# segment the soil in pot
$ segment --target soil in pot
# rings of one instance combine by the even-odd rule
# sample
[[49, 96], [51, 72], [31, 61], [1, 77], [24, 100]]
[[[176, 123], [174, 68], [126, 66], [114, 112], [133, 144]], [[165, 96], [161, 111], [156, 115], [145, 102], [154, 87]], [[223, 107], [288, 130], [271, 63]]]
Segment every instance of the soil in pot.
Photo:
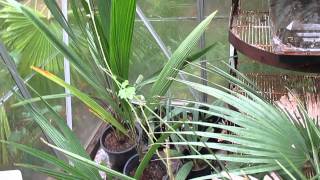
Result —
[[[163, 166], [160, 161], [154, 161], [150, 163], [143, 172], [143, 174], [141, 178], [141, 180], [152, 180], [150, 179], [157, 180], [162, 180], [165, 175], [166, 177], [166, 170], [161, 166]], [[130, 176], [134, 177], [133, 176], [135, 175], [136, 169], [135, 169], [130, 172]]]
[[[108, 156], [108, 160], [107, 164], [109, 164], [112, 169], [116, 170], [121, 172], [122, 171], [125, 164], [128, 160], [131, 157], [137, 153], [137, 145], [140, 141], [142, 132], [140, 127], [136, 126], [136, 132], [138, 133], [135, 140], [132, 139], [127, 136], [117, 134], [114, 129], [110, 126], [108, 126], [103, 134], [100, 139], [100, 145], [105, 152], [106, 152]], [[130, 137], [134, 137], [130, 131], [129, 133]]]
[[[129, 148], [134, 146], [136, 144], [134, 140], [124, 135], [120, 135], [115, 132], [116, 131], [111, 131], [110, 133], [106, 135], [104, 142], [105, 148], [106, 146], [108, 150], [112, 152], [120, 152], [125, 150]], [[130, 131], [129, 134], [132, 134]]]
[[[167, 176], [167, 172], [164, 164], [159, 160], [152, 160], [149, 164], [145, 169], [140, 179], [141, 180], [162, 180], [166, 178]], [[133, 177], [139, 164], [139, 157], [140, 156], [136, 155], [131, 158], [130, 158], [126, 164], [124, 169], [124, 173]]]

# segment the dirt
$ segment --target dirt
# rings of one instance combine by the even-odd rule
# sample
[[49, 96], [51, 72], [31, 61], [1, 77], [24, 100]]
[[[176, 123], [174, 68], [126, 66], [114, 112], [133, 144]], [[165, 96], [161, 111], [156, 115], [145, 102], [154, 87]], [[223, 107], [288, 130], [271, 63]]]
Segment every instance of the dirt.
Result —
[[[166, 177], [166, 170], [161, 163], [163, 162], [159, 161], [152, 161], [149, 165], [143, 172], [143, 174], [140, 180], [162, 180], [165, 175]], [[130, 176], [134, 176], [136, 169], [135, 169], [130, 172]]]
[[128, 149], [132, 147], [136, 144], [134, 140], [129, 138], [129, 137], [122, 135], [117, 134], [115, 131], [110, 132], [112, 133], [107, 134], [105, 140], [104, 144], [107, 149], [112, 152], [120, 152]]

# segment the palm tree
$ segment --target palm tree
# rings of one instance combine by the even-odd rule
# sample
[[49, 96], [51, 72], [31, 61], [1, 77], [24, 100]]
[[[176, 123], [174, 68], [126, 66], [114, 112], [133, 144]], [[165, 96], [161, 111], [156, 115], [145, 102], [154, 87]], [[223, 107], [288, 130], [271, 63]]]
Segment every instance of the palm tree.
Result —
[[[135, 17], [135, 12], [136, 0], [127, 0], [107, 1], [103, 0], [91, 1], [81, 1], [71, 0], [70, 5], [75, 21], [71, 24], [65, 20], [56, 1], [45, 0], [46, 5], [59, 25], [69, 34], [70, 40], [74, 45], [74, 47], [67, 47], [46, 22], [33, 11], [29, 8], [18, 3], [12, 0], [8, 0], [11, 6], [15, 8], [32, 22], [59, 52], [68, 58], [73, 67], [79, 76], [87, 82], [94, 91], [94, 94], [85, 93], [79, 90], [74, 86], [68, 85], [59, 77], [49, 72], [38, 67], [32, 67], [35, 71], [59, 85], [67, 89], [89, 107], [93, 114], [114, 127], [120, 135], [130, 136], [128, 133], [130, 128], [132, 133], [135, 131], [134, 124], [138, 119], [131, 100], [139, 98], [136, 94], [134, 85], [128, 82], [130, 66], [131, 47]], [[65, 124], [61, 117], [56, 116], [55, 122], [58, 124], [59, 130], [54, 127], [30, 104], [28, 104], [29, 109], [35, 117], [35, 120], [57, 147], [53, 146], [56, 149], [70, 155], [76, 169], [83, 172], [80, 174], [69, 167], [69, 172], [63, 175], [70, 175], [70, 177], [76, 175], [98, 179], [97, 172], [89, 163], [88, 156], [79, 145], [78, 141], [72, 133], [67, 129]], [[156, 99], [151, 102], [158, 102], [157, 97], [165, 94], [169, 88], [172, 81], [169, 77], [174, 77], [179, 73], [175, 70], [185, 68], [186, 61], [193, 61], [209, 50], [212, 46], [194, 55], [189, 54], [197, 44], [200, 37], [215, 15], [215, 13], [213, 13], [194, 29], [173, 54], [171, 58], [157, 77], [151, 89], [151, 93], [147, 97], [147, 99]], [[30, 167], [58, 178], [58, 173], [37, 167]], [[109, 111], [99, 103], [101, 101], [107, 102], [110, 107], [111, 111]], [[127, 177], [115, 172], [105, 168], [107, 172], [121, 177], [128, 178]], [[23, 150], [30, 153], [35, 153], [30, 151], [24, 146], [19, 146]], [[85, 160], [88, 164], [82, 167], [81, 165]], [[154, 153], [157, 149], [153, 148], [150, 152]], [[72, 26], [77, 26], [76, 31]], [[17, 147], [17, 144], [9, 143]], [[145, 166], [139, 169], [143, 171]]]
[[[213, 124], [196, 121], [182, 122], [214, 128], [222, 129], [230, 133], [224, 134], [210, 132], [192, 131], [179, 131], [175, 134], [182, 135], [188, 135], [199, 136], [199, 138], [211, 138], [218, 139], [224, 143], [205, 142], [188, 142], [182, 141], [172, 142], [172, 144], [206, 147], [227, 152], [227, 154], [211, 154], [183, 156], [176, 157], [172, 159], [199, 159], [216, 160], [228, 163], [235, 163], [242, 164], [242, 167], [227, 169], [223, 172], [218, 172], [210, 176], [200, 177], [195, 179], [209, 179], [224, 176], [228, 178], [230, 174], [233, 175], [247, 175], [277, 171], [284, 173], [288, 178], [295, 179], [306, 179], [305, 171], [312, 174], [316, 174], [314, 178], [316, 178], [320, 171], [319, 166], [320, 131], [313, 118], [309, 116], [302, 103], [298, 103], [298, 107], [301, 119], [297, 122], [297, 117], [289, 113], [278, 104], [270, 101], [261, 94], [258, 88], [247, 78], [239, 72], [234, 69], [232, 70], [237, 72], [238, 78], [234, 77], [210, 64], [206, 72], [220, 76], [240, 89], [240, 92], [235, 92], [218, 84], [211, 82], [207, 86], [194, 82], [179, 80], [175, 80], [194, 89], [207, 94], [218, 99], [226, 104], [226, 106], [219, 106], [191, 101], [185, 101], [208, 107], [208, 110], [186, 107], [187, 106], [180, 107], [189, 110], [195, 110], [212, 115], [223, 118], [230, 122], [229, 124]], [[192, 65], [201, 68], [197, 63]]]

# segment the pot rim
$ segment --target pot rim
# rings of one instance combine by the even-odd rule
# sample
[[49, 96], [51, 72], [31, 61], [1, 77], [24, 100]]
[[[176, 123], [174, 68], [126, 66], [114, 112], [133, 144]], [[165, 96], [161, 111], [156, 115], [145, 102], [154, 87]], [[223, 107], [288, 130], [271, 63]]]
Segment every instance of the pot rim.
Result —
[[105, 129], [102, 135], [101, 136], [99, 142], [100, 140], [100, 145], [101, 147], [106, 153], [111, 154], [121, 154], [126, 153], [132, 150], [137, 147], [137, 146], [141, 139], [141, 135], [142, 133], [141, 129], [137, 124], [136, 127], [138, 134], [138, 138], [136, 143], [130, 147], [122, 151], [113, 151], [107, 150], [109, 149], [105, 146], [104, 141], [106, 135], [108, 131], [112, 130], [112, 126], [110, 125], [108, 125]]
[[192, 172], [197, 172], [205, 170], [206, 169], [211, 167], [207, 164], [204, 164], [206, 165], [201, 168], [197, 170], [194, 170], [194, 168], [191, 169]]
[[[138, 159], [138, 167], [140, 163], [140, 161], [139, 154], [136, 154], [134, 155], [128, 159], [123, 169], [123, 173], [126, 174], [127, 167], [128, 167], [131, 162], [133, 162], [137, 157]], [[152, 159], [154, 159], [158, 156], [156, 155], [154, 155], [153, 154]], [[163, 161], [159, 160], [157, 160], [161, 162]], [[165, 169], [165, 166], [162, 167]]]
[[138, 162], [139, 160], [139, 154], [136, 154], [134, 155], [128, 159], [123, 169], [123, 173], [126, 174], [127, 167], [129, 166], [129, 165], [134, 159], [138, 157]]

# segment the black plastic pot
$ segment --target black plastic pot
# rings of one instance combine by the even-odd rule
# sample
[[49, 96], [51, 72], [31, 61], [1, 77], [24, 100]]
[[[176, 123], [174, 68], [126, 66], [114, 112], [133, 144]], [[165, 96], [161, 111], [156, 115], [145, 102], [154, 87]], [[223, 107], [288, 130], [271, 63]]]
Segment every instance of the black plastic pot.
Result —
[[[153, 131], [157, 133], [153, 135], [156, 136], [154, 137], [158, 139], [161, 135], [159, 132], [162, 132], [163, 129], [164, 131], [165, 127], [165, 126], [162, 127], [162, 131], [160, 127], [156, 127], [156, 128], [151, 130], [147, 125], [146, 128], [148, 132]], [[143, 141], [147, 146], [149, 142], [149, 136], [148, 138], [147, 132], [143, 131], [142, 138]], [[152, 118], [148, 121], [157, 121], [158, 119], [156, 118]]]
[[[163, 123], [162, 125], [158, 122], [156, 122], [160, 120], [156, 117], [152, 117], [149, 121], [153, 121], [158, 123], [154, 123], [155, 129], [151, 129], [155, 132], [154, 136], [157, 140], [158, 139], [161, 137], [161, 132], [162, 132], [166, 131], [166, 127]], [[161, 107], [154, 110], [154, 113], [163, 118], [166, 116], [167, 110], [164, 106], [161, 106]], [[148, 144], [149, 138], [146, 133], [146, 132], [143, 131], [143, 141], [147, 146]], [[174, 109], [173, 107], [170, 107], [170, 111]], [[147, 129], [149, 128], [147, 127], [146, 127]], [[179, 120], [178, 118], [177, 121]]]
[[137, 146], [139, 143], [141, 139], [142, 133], [141, 127], [137, 125], [136, 126], [136, 132], [138, 133], [137, 137], [137, 141], [136, 144], [129, 148], [125, 150], [118, 152], [113, 152], [109, 150], [108, 151], [108, 147], [106, 147], [104, 143], [106, 136], [114, 130], [111, 126], [108, 126], [102, 135], [100, 139], [100, 145], [105, 152], [107, 153], [108, 157], [109, 163], [112, 169], [122, 172], [123, 168], [125, 164], [128, 160], [130, 158], [134, 155], [137, 154]]
[[198, 170], [191, 170], [191, 171], [187, 177], [187, 179], [191, 179], [204, 176], [209, 175], [211, 174], [211, 170], [210, 166], [206, 164], [204, 167]]
[[130, 176], [130, 172], [131, 172], [136, 169], [139, 165], [140, 161], [139, 163], [139, 156], [140, 155], [136, 154], [134, 155], [129, 159], [128, 160], [125, 165], [123, 169], [123, 173], [126, 175]]
[[[202, 112], [199, 112], [199, 119], [203, 122], [207, 123], [218, 124], [223, 122], [223, 119], [219, 117], [212, 115], [207, 117], [207, 114]], [[204, 126], [199, 125], [198, 128], [199, 131], [204, 131], [204, 132], [208, 129], [206, 128], [208, 127]], [[207, 111], [209, 111], [209, 107], [204, 106], [200, 106], [199, 109]], [[221, 129], [219, 129], [215, 128], [215, 132], [217, 133], [221, 132]]]
[[[187, 179], [190, 179], [203, 176], [210, 175], [211, 173], [211, 167], [206, 163], [204, 163], [203, 167], [199, 169], [195, 170], [196, 169], [192, 169], [187, 177]], [[210, 151], [208, 149], [204, 148], [203, 147], [200, 151], [200, 153], [204, 155], [205, 154], [210, 154]], [[190, 152], [185, 150], [183, 153], [183, 154], [187, 156], [188, 155], [190, 155]], [[187, 160], [185, 163], [188, 162]]]
[[[139, 165], [140, 161], [139, 160], [139, 155], [137, 154], [133, 156], [128, 160], [123, 169], [123, 174], [130, 176], [130, 172], [131, 172], [137, 169]], [[165, 180], [168, 180], [168, 176], [165, 176], [161, 179]], [[157, 157], [155, 154], [152, 159], [153, 160], [157, 159]], [[163, 168], [165, 169], [165, 167], [163, 164]]]

